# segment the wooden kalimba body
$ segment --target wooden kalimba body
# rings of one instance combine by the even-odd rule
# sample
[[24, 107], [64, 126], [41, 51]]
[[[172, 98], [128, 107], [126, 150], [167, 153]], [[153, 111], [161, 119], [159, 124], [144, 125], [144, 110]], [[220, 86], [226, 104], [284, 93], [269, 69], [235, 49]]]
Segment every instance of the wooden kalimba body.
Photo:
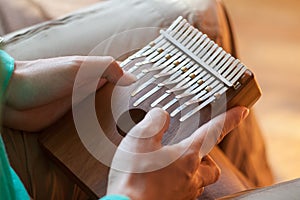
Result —
[[[122, 138], [137, 122], [141, 120], [152, 107], [161, 107], [169, 113], [171, 118], [170, 127], [163, 137], [163, 145], [176, 143], [191, 134], [200, 126], [215, 116], [235, 106], [240, 105], [249, 107], [257, 101], [261, 94], [252, 72], [245, 67], [239, 60], [227, 53], [204, 34], [190, 25], [184, 18], [180, 17], [167, 29], [161, 31], [160, 36], [143, 48], [123, 61], [121, 65], [124, 69], [136, 75], [138, 81], [132, 85], [127, 87], [115, 86], [109, 83], [96, 93], [95, 109], [98, 122], [106, 138], [114, 144], [118, 144]], [[81, 118], [84, 129], [80, 129], [74, 122], [74, 111], [66, 115], [57, 123], [46, 130], [42, 135], [40, 142], [46, 151], [86, 192], [95, 197], [99, 197], [105, 194], [107, 176], [109, 169], [106, 165], [100, 162], [95, 154], [100, 155], [107, 151], [103, 137], [99, 137], [98, 129], [89, 124], [89, 113], [85, 113], [85, 106], [90, 104], [91, 100], [86, 100], [76, 107], [82, 107], [81, 114], [88, 116]], [[86, 144], [82, 138], [82, 130], [84, 130], [84, 140], [93, 142]], [[109, 152], [112, 158], [114, 152]]]

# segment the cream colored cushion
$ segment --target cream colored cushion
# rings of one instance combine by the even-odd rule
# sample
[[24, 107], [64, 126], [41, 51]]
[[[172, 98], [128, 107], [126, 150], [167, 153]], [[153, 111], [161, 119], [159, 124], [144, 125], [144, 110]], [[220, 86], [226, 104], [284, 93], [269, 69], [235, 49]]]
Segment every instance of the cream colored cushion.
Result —
[[[144, 46], [148, 42], [157, 36], [159, 28], [168, 26], [175, 19], [180, 15], [187, 17], [192, 24], [197, 19], [196, 16], [210, 6], [216, 7], [214, 1], [202, 0], [171, 0], [167, 1], [159, 0], [132, 0], [128, 1], [120, 0], [111, 0], [99, 3], [58, 20], [46, 22], [5, 36], [7, 42], [6, 49], [11, 55], [18, 59], [33, 59], [58, 56], [67, 55], [87, 55], [99, 44], [106, 40], [107, 45], [103, 45], [102, 51], [96, 53], [99, 55], [111, 55], [117, 57], [130, 50]], [[107, 40], [113, 36], [117, 35], [125, 31], [130, 31], [130, 34], [123, 34], [119, 39]], [[209, 24], [210, 27], [219, 27], [215, 24]], [[217, 23], [217, 20], [213, 20]]]

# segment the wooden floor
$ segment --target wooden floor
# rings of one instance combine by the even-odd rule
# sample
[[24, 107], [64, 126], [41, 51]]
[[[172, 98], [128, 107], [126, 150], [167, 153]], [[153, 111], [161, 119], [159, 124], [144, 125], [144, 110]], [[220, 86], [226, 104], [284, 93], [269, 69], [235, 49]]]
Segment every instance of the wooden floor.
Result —
[[262, 88], [263, 96], [255, 107], [256, 112], [263, 130], [268, 150], [269, 158], [277, 180], [280, 181], [292, 179], [300, 177], [300, 0], [224, 0], [226, 6], [231, 16], [234, 27], [241, 60], [254, 71]]

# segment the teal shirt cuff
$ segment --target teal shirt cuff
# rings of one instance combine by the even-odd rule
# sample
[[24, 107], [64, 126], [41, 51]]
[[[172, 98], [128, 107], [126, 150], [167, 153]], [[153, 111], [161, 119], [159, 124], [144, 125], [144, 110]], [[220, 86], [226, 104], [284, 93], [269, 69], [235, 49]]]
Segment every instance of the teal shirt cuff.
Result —
[[129, 200], [131, 199], [127, 197], [122, 195], [108, 195], [104, 197], [99, 200]]
[[3, 102], [3, 96], [5, 93], [7, 87], [9, 83], [9, 81], [13, 73], [14, 69], [14, 64], [15, 62], [13, 58], [4, 51], [2, 50], [0, 50], [0, 88], [1, 86], [0, 97]]
[[[30, 200], [29, 196], [21, 181], [15, 172], [10, 166], [6, 153], [3, 141], [0, 133], [0, 200]], [[0, 49], [0, 106], [0, 116], [1, 116], [1, 112], [4, 95], [10, 79], [13, 73], [14, 67], [14, 59], [5, 52]]]

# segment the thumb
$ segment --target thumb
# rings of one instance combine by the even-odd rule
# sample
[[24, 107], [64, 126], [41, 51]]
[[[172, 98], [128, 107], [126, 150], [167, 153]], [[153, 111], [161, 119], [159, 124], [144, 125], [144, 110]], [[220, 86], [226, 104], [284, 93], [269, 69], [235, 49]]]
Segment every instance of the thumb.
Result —
[[141, 153], [144, 152], [148, 152], [157, 150], [161, 148], [161, 142], [164, 132], [168, 129], [170, 120], [169, 115], [167, 112], [160, 108], [154, 108], [147, 113], [144, 119], [131, 129], [121, 143], [122, 147], [132, 151]]

